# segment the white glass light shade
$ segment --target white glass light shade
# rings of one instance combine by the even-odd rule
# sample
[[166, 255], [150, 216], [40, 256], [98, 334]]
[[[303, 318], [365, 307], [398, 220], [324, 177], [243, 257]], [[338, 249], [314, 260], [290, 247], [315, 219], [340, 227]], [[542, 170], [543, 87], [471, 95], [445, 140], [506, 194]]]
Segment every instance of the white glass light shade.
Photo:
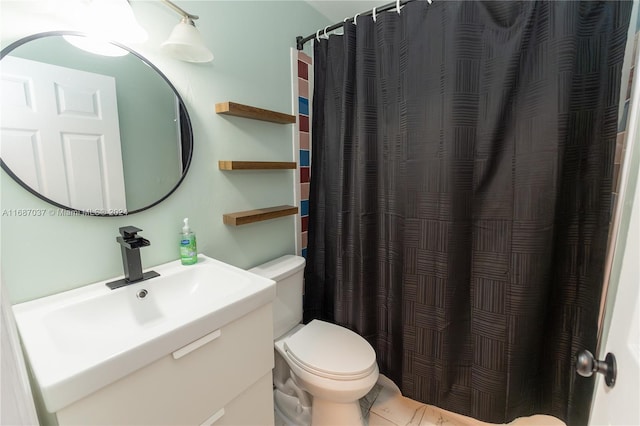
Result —
[[128, 51], [108, 42], [108, 41], [95, 37], [91, 37], [64, 35], [63, 37], [66, 41], [74, 46], [87, 52], [104, 56], [116, 57], [125, 56], [129, 53]]
[[161, 46], [163, 51], [180, 60], [191, 62], [198, 62], [200, 63], [212, 61], [214, 56], [205, 45], [203, 37], [193, 24], [188, 23], [188, 20], [183, 19], [180, 23], [175, 26], [169, 37]]
[[110, 41], [115, 41], [126, 45], [132, 43], [141, 43], [147, 40], [148, 36], [145, 30], [137, 23], [132, 9], [127, 0], [80, 0], [74, 4], [73, 10], [70, 14], [76, 22], [77, 29], [87, 34], [88, 38], [64, 36], [66, 40], [77, 47], [90, 52], [108, 56], [123, 56], [129, 52], [108, 43]]

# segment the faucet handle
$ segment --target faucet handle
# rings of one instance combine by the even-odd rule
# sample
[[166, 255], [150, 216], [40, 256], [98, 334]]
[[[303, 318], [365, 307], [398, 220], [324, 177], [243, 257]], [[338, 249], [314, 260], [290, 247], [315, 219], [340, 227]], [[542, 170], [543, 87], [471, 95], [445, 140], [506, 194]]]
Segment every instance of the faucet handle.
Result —
[[133, 226], [124, 226], [126, 227], [121, 227], [120, 226], [119, 231], [123, 238], [128, 239], [135, 238], [137, 237], [136, 233], [141, 231], [143, 230]]

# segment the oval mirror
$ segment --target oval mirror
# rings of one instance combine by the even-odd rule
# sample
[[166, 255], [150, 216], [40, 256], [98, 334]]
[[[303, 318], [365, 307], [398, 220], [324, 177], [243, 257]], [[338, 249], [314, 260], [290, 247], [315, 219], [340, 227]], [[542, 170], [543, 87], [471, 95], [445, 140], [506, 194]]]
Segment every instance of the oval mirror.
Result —
[[80, 34], [72, 32], [51, 32], [33, 35], [13, 43], [0, 52], [0, 61], [2, 102], [0, 113], [0, 156], [2, 168], [23, 187], [40, 198], [60, 208], [97, 216], [109, 216], [135, 213], [150, 208], [168, 197], [179, 185], [187, 172], [192, 156], [193, 140], [190, 120], [183, 102], [172, 84], [154, 65], [137, 53], [120, 45], [110, 43], [114, 56], [99, 55], [74, 47], [89, 39]]

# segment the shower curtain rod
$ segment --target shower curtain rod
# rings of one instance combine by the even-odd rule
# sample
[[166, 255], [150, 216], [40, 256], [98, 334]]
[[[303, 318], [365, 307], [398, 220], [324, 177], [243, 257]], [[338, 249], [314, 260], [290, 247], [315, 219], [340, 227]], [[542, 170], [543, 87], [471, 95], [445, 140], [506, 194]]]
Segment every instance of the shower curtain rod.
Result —
[[[353, 21], [355, 17], [350, 17], [352, 18], [347, 18], [342, 22], [329, 26], [324, 29], [319, 30], [315, 33], [303, 38], [302, 36], [297, 36], [296, 39], [297, 50], [303, 50], [304, 44], [309, 41], [317, 37], [319, 33], [325, 34], [330, 31], [337, 29], [343, 26], [345, 22], [349, 20]], [[376, 13], [391, 10], [395, 8], [399, 5], [400, 7], [415, 0], [402, 0], [400, 1], [395, 1], [376, 8], [375, 7]], [[373, 14], [373, 10], [368, 11], [364, 12], [354, 15], [358, 17], [361, 16], [369, 16]]]

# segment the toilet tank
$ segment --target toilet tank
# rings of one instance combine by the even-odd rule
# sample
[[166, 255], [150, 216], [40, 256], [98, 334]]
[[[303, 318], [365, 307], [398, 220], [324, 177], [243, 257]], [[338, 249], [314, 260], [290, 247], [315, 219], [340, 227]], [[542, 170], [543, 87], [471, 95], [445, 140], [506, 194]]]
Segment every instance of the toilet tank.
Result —
[[276, 281], [276, 298], [273, 303], [274, 323], [274, 339], [277, 339], [293, 328], [302, 321], [303, 309], [302, 305], [305, 258], [293, 255], [286, 255], [250, 269], [249, 271], [256, 274]]

